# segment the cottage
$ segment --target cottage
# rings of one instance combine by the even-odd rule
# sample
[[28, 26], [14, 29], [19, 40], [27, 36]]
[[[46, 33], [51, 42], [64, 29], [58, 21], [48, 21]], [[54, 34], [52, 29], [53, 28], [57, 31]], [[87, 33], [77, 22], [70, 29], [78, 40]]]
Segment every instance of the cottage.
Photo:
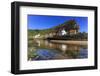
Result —
[[76, 22], [75, 20], [70, 20], [68, 21], [63, 24], [59, 25], [51, 31], [49, 32], [48, 37], [61, 36], [70, 35], [74, 35], [78, 33], [79, 33], [79, 26]]
[[[74, 21], [76, 20], [71, 20], [69, 21], [61, 26], [60, 26], [55, 29], [57, 34], [57, 35], [61, 36], [66, 35], [73, 35], [78, 33], [79, 31], [79, 25]], [[72, 22], [74, 23], [71, 23]], [[69, 25], [69, 23], [70, 23], [70, 24]]]

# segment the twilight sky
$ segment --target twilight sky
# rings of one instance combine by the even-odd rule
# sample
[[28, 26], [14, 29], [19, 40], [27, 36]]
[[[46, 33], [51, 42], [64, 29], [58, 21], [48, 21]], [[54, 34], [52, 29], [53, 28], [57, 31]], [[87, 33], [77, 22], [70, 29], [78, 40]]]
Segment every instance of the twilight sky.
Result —
[[52, 16], [48, 15], [50, 16], [44, 15], [29, 15], [27, 16], [28, 24], [28, 29], [34, 29], [32, 30], [37, 29], [41, 29], [39, 30], [43, 29], [52, 28], [50, 27], [56, 26], [65, 22], [66, 21], [73, 19], [75, 19], [78, 25], [79, 23], [80, 27], [80, 30], [78, 31], [83, 32], [88, 32], [88, 17], [84, 17], [70, 16]]

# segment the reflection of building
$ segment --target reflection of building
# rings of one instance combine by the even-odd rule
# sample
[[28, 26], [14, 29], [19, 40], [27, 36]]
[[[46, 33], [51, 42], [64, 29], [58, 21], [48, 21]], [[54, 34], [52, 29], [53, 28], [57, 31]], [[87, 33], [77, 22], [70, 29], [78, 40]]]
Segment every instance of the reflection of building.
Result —
[[74, 52], [78, 52], [79, 51], [81, 46], [80, 45], [76, 45], [62, 44], [57, 44], [50, 42], [46, 40], [38, 40], [38, 39], [33, 42], [35, 43], [36, 42], [38, 46], [37, 47], [41, 48], [45, 48], [46, 50], [46, 48], [50, 49], [54, 49], [58, 50], [63, 53], [65, 53], [69, 51], [72, 52], [70, 51]]

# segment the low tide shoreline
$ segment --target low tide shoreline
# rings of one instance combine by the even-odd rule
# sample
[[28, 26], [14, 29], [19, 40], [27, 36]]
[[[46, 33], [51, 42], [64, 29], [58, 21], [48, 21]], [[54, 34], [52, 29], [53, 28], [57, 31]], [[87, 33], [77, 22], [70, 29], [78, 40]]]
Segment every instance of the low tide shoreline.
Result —
[[56, 43], [69, 44], [82, 45], [87, 45], [88, 43], [88, 41], [78, 41], [66, 40], [68, 41], [62, 40], [50, 40], [50, 42]]

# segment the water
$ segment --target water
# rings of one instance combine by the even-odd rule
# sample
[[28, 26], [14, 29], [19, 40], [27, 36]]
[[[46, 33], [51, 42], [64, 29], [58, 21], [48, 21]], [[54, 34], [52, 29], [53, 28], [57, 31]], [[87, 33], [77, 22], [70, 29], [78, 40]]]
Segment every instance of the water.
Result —
[[89, 57], [88, 56], [88, 54], [87, 45], [83, 45], [85, 46], [81, 45], [73, 45], [69, 44], [71, 45], [67, 44], [63, 44], [53, 43], [49, 41], [45, 40], [42, 40], [36, 39], [34, 40], [30, 40], [28, 44], [28, 60], [47, 60], [62, 59], [81, 59]]

